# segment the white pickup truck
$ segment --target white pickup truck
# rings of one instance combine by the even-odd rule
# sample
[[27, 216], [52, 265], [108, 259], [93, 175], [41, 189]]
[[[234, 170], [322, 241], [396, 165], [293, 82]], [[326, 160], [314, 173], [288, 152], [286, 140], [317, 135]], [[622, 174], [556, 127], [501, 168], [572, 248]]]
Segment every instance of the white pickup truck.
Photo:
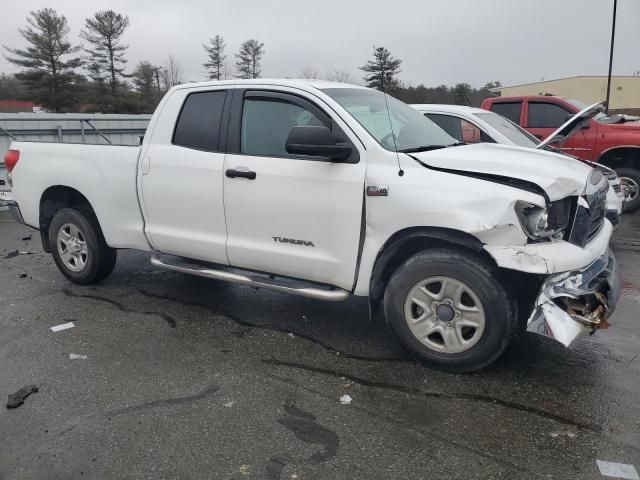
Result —
[[340, 83], [288, 80], [238, 80], [181, 85], [170, 90], [157, 108], [140, 147], [13, 142], [5, 157], [14, 199], [8, 205], [18, 220], [40, 231], [45, 250], [51, 252], [59, 269], [72, 283], [87, 284], [103, 280], [114, 269], [117, 248], [152, 252], [151, 263], [159, 268], [337, 302], [352, 295], [369, 297], [371, 316], [381, 309], [393, 335], [411, 354], [434, 365], [460, 371], [478, 370], [498, 358], [520, 326], [570, 345], [577, 338], [603, 326], [615, 307], [619, 286], [615, 259], [608, 248], [613, 226], [605, 218], [606, 178], [585, 164], [553, 153], [512, 146], [485, 144], [463, 145], [404, 103], [375, 90]]

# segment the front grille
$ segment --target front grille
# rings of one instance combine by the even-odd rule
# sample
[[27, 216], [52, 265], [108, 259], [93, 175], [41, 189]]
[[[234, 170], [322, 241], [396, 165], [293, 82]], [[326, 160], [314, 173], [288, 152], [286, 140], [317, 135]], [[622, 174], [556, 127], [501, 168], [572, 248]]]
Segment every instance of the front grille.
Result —
[[619, 184], [612, 184], [613, 189], [615, 193], [621, 193], [622, 191], [621, 185]]
[[606, 198], [608, 187], [608, 182], [605, 179], [596, 186], [588, 186], [587, 193], [578, 199], [574, 209], [573, 220], [571, 228], [568, 234], [568, 241], [578, 246], [583, 247], [599, 233], [603, 225], [607, 210]]

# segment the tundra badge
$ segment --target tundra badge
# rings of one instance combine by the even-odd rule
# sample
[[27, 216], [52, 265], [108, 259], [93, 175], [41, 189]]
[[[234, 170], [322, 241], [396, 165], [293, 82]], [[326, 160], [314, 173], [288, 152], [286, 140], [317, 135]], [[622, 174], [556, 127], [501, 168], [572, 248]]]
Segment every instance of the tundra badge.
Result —
[[275, 237], [272, 237], [275, 242], [286, 243], [297, 245], [301, 245], [315, 247], [314, 243], [310, 241], [294, 239], [281, 237], [277, 236], [273, 236]]

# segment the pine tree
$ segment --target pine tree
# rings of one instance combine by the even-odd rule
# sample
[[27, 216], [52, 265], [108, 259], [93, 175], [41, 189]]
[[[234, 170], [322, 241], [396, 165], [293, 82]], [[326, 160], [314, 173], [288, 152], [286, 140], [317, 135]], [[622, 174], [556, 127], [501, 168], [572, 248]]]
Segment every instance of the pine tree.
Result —
[[209, 71], [209, 78], [212, 79], [220, 80], [222, 76], [222, 73], [226, 56], [224, 52], [226, 45], [222, 36], [216, 35], [214, 38], [210, 39], [211, 46], [202, 45], [210, 59], [202, 65]]
[[156, 105], [159, 95], [155, 76], [158, 68], [147, 61], [140, 61], [137, 65], [132, 75], [132, 80], [139, 102], [141, 111], [146, 112], [152, 112]]
[[261, 74], [261, 60], [264, 55], [264, 43], [260, 43], [253, 38], [242, 43], [238, 54], [235, 55], [237, 59], [235, 66], [238, 73], [235, 77], [239, 78], [250, 79], [260, 78]]
[[34, 101], [55, 112], [75, 104], [75, 95], [77, 91], [76, 81], [78, 77], [74, 70], [82, 65], [82, 59], [73, 55], [80, 50], [80, 46], [72, 46], [68, 39], [69, 29], [66, 18], [50, 8], [46, 8], [36, 11], [32, 11], [27, 19], [28, 27], [19, 29], [20, 35], [29, 43], [25, 49], [4, 47], [10, 55], [4, 56], [8, 61], [24, 69], [15, 76], [19, 79], [24, 81]]
[[84, 51], [92, 56], [88, 60], [88, 68], [94, 80], [106, 78], [112, 98], [111, 109], [115, 109], [118, 82], [118, 78], [125, 76], [124, 69], [127, 62], [123, 55], [129, 46], [121, 44], [121, 38], [130, 23], [128, 17], [111, 10], [97, 11], [92, 17], [85, 19], [85, 29], [81, 33], [81, 37], [91, 45]]
[[388, 91], [398, 86], [399, 82], [396, 77], [400, 72], [399, 67], [402, 61], [391, 56], [390, 52], [385, 47], [374, 47], [373, 60], [370, 60], [363, 66], [359, 69], [367, 73], [363, 78], [367, 82], [367, 86], [373, 88], [383, 91]]

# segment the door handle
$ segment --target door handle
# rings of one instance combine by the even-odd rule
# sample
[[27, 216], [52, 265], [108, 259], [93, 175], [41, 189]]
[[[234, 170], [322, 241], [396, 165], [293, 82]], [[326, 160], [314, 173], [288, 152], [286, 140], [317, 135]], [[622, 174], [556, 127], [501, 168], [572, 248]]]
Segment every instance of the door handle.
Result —
[[255, 180], [256, 178], [256, 172], [252, 171], [246, 170], [226, 169], [225, 175], [229, 178], [238, 178], [236, 177], [245, 178], [251, 180]]

